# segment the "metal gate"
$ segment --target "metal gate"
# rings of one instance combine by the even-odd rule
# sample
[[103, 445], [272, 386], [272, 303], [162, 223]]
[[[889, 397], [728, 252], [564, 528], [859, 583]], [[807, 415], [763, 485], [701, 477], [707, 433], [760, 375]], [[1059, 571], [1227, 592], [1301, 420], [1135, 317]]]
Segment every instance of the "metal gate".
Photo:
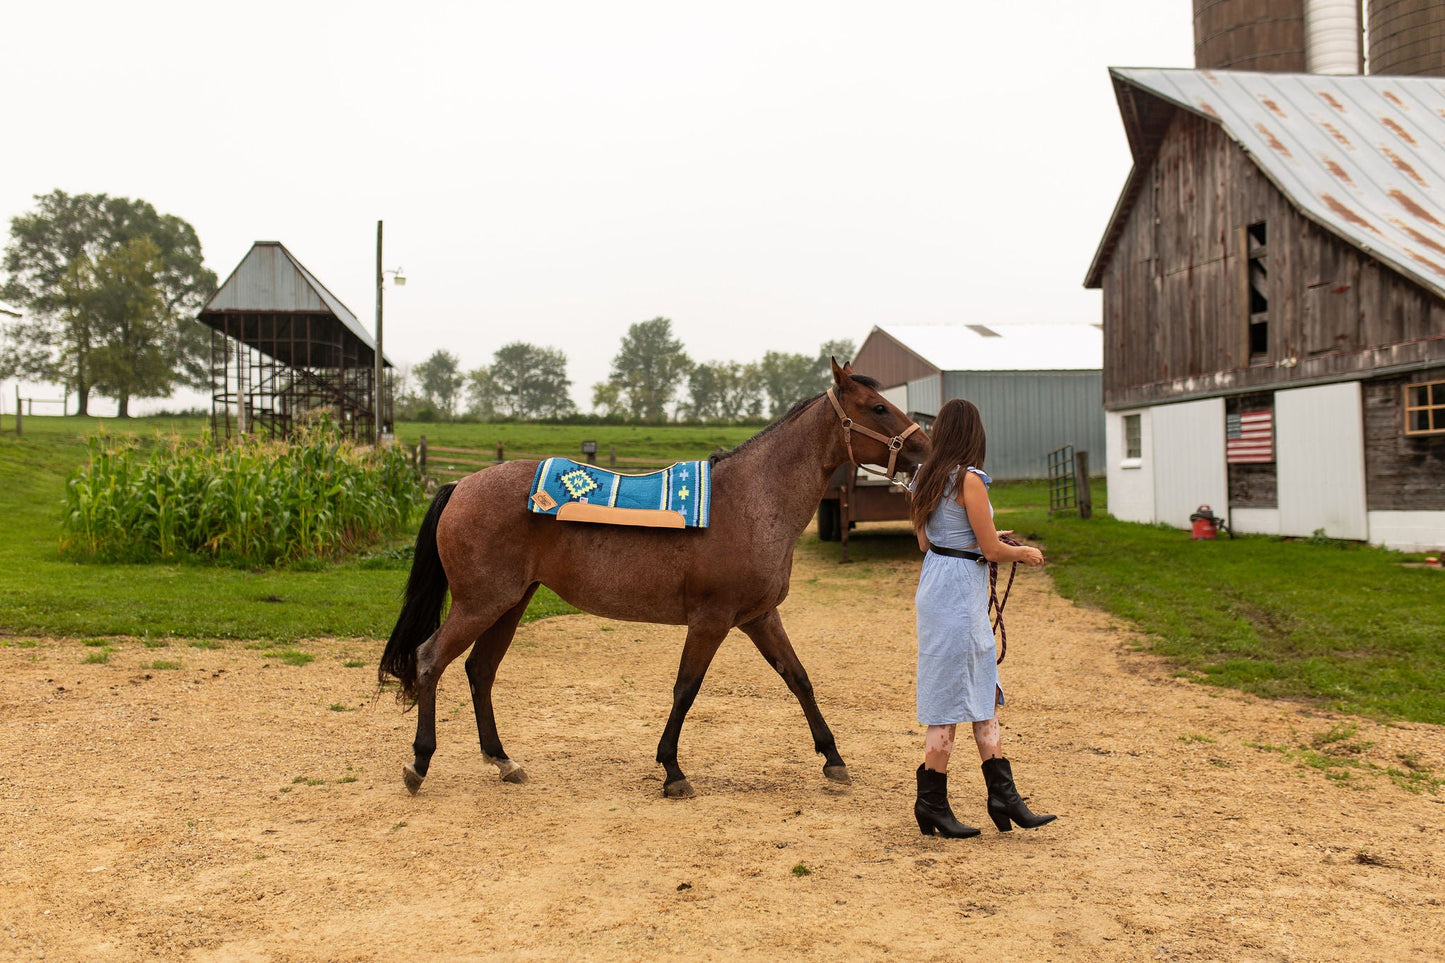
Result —
[[1048, 452], [1049, 513], [1078, 507], [1075, 469], [1074, 445], [1066, 445]]

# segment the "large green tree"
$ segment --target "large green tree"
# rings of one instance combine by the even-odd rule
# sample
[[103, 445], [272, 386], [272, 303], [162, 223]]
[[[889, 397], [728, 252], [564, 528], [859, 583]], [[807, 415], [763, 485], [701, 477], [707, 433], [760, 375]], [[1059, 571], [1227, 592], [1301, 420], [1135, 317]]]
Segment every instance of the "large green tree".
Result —
[[666, 418], [668, 406], [692, 367], [692, 363], [679, 340], [673, 337], [670, 319], [659, 317], [633, 324], [622, 339], [619, 351], [613, 360], [609, 383], [617, 387], [630, 418], [658, 423]]
[[411, 375], [415, 381], [419, 394], [444, 417], [450, 419], [455, 417], [457, 406], [465, 380], [458, 358], [453, 354], [443, 349], [435, 352], [427, 360], [414, 365]]
[[759, 416], [762, 408], [762, 393], [756, 377], [755, 366], [732, 362], [717, 361], [695, 365], [690, 372], [688, 383], [688, 400], [684, 408], [688, 417], [700, 421], [718, 421], [731, 422]]
[[2, 364], [15, 374], [60, 383], [76, 393], [80, 414], [87, 414], [92, 391], [118, 399], [121, 415], [127, 415], [131, 398], [167, 396], [177, 384], [202, 386], [208, 383], [208, 336], [195, 317], [218, 284], [215, 274], [204, 267], [200, 242], [192, 225], [173, 215], [161, 215], [147, 201], [96, 194], [70, 195], [58, 190], [36, 197], [36, 209], [13, 219], [3, 261], [6, 278], [0, 298], [26, 309], [26, 317], [8, 327], [9, 341]]
[[[566, 355], [560, 349], [538, 346], [523, 342], [512, 342], [495, 351], [491, 366], [487, 370], [492, 406], [498, 414], [523, 420], [565, 417], [576, 412], [576, 407], [570, 396], [571, 382], [566, 373]], [[476, 380], [477, 387], [483, 387], [484, 381]]]

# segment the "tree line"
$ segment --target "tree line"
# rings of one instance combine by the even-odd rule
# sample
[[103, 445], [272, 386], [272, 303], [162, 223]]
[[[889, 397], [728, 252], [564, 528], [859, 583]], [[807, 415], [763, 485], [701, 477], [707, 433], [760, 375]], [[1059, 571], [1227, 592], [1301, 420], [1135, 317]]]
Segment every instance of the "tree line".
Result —
[[[816, 355], [770, 351], [754, 362], [717, 361], [694, 362], [673, 332], [671, 319], [660, 317], [633, 324], [623, 336], [606, 380], [592, 385], [591, 398], [595, 416], [603, 420], [659, 423], [672, 420], [733, 423], [779, 417], [798, 399], [824, 391], [831, 382], [830, 356], [850, 360], [856, 350], [851, 340], [824, 341]], [[442, 349], [412, 367], [401, 386], [396, 411], [398, 420], [563, 420], [577, 416], [563, 350], [518, 341], [506, 344], [495, 352], [491, 363], [466, 372], [456, 354]]]
[[[120, 416], [128, 416], [131, 399], [169, 397], [177, 387], [210, 388], [210, 331], [195, 318], [218, 287], [216, 274], [205, 267], [196, 230], [180, 217], [160, 213], [145, 200], [57, 191], [37, 196], [34, 211], [13, 218], [4, 255], [0, 299], [26, 309], [23, 318], [6, 324], [0, 354], [0, 375], [60, 384], [78, 397], [78, 414], [87, 415], [92, 395], [116, 399]], [[855, 345], [845, 340], [824, 342], [815, 356], [773, 351], [752, 362], [694, 361], [674, 334], [670, 318], [659, 317], [633, 324], [622, 338], [608, 378], [590, 388], [594, 417], [618, 421], [742, 422], [779, 416], [797, 399], [825, 390], [830, 380], [829, 356], [851, 359]], [[518, 341], [497, 349], [490, 364], [465, 372], [455, 354], [440, 349], [400, 380], [395, 416], [402, 420], [560, 420], [578, 417], [562, 350]]]

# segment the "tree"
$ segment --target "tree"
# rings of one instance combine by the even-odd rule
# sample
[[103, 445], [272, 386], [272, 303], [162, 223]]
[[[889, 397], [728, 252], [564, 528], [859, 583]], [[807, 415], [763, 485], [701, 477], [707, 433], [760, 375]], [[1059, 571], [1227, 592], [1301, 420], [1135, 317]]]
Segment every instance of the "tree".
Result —
[[468, 414], [482, 421], [491, 421], [496, 419], [498, 415], [497, 401], [498, 389], [489, 368], [484, 365], [468, 373], [466, 377], [466, 392], [468, 400]]
[[448, 420], [455, 417], [458, 398], [464, 382], [457, 357], [446, 350], [438, 350], [425, 361], [414, 365], [412, 375], [417, 384], [417, 389], [425, 400], [432, 405]]
[[[161, 215], [146, 201], [87, 194], [71, 196], [59, 190], [36, 196], [37, 210], [13, 219], [3, 263], [9, 281], [0, 290], [0, 298], [26, 308], [28, 317], [8, 327], [11, 341], [3, 365], [19, 374], [65, 385], [77, 394], [80, 414], [86, 414], [92, 390], [117, 398], [125, 415], [130, 398], [167, 396], [177, 383], [201, 387], [209, 382], [209, 335], [194, 317], [217, 287], [216, 275], [204, 267], [200, 243], [192, 225], [172, 215]], [[143, 239], [152, 246], [148, 251], [133, 245]]]
[[719, 361], [695, 365], [690, 373], [688, 386], [689, 400], [685, 408], [688, 417], [701, 421], [724, 421], [731, 422], [760, 415], [762, 405], [762, 397], [753, 366]]
[[792, 404], [801, 398], [818, 393], [815, 389], [814, 360], [802, 354], [767, 351], [757, 366], [758, 379], [769, 405], [769, 416], [775, 418], [785, 413]]
[[635, 419], [657, 422], [665, 420], [667, 407], [693, 365], [680, 342], [672, 336], [670, 319], [658, 317], [651, 320], [633, 324], [623, 338], [619, 352], [613, 359], [609, 383], [616, 386], [630, 416]]
[[850, 338], [825, 341], [820, 347], [819, 352], [814, 362], [815, 383], [818, 391], [824, 391], [832, 383], [831, 360], [835, 357], [840, 365], [852, 361], [856, 352], [856, 346]]
[[576, 407], [569, 394], [571, 382], [566, 373], [566, 355], [560, 349], [540, 347], [523, 342], [512, 342], [497, 350], [489, 370], [496, 410], [503, 415], [525, 420], [563, 417], [575, 413]]
[[598, 382], [593, 385], [592, 392], [592, 405], [595, 412], [602, 417], [619, 417], [627, 414], [621, 398], [621, 389], [619, 385], [611, 382]]

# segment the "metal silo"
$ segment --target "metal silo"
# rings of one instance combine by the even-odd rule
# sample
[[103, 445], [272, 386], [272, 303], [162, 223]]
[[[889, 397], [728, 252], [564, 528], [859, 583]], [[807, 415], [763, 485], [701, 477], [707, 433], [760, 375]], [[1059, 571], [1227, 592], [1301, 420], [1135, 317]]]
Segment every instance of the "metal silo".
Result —
[[1310, 74], [1353, 75], [1362, 73], [1363, 47], [1360, 0], [1305, 0], [1306, 68]]
[[1379, 74], [1445, 76], [1445, 4], [1435, 0], [1368, 0], [1368, 20], [1369, 74]]
[[1304, 0], [1194, 0], [1195, 68], [1300, 73], [1306, 70]]

